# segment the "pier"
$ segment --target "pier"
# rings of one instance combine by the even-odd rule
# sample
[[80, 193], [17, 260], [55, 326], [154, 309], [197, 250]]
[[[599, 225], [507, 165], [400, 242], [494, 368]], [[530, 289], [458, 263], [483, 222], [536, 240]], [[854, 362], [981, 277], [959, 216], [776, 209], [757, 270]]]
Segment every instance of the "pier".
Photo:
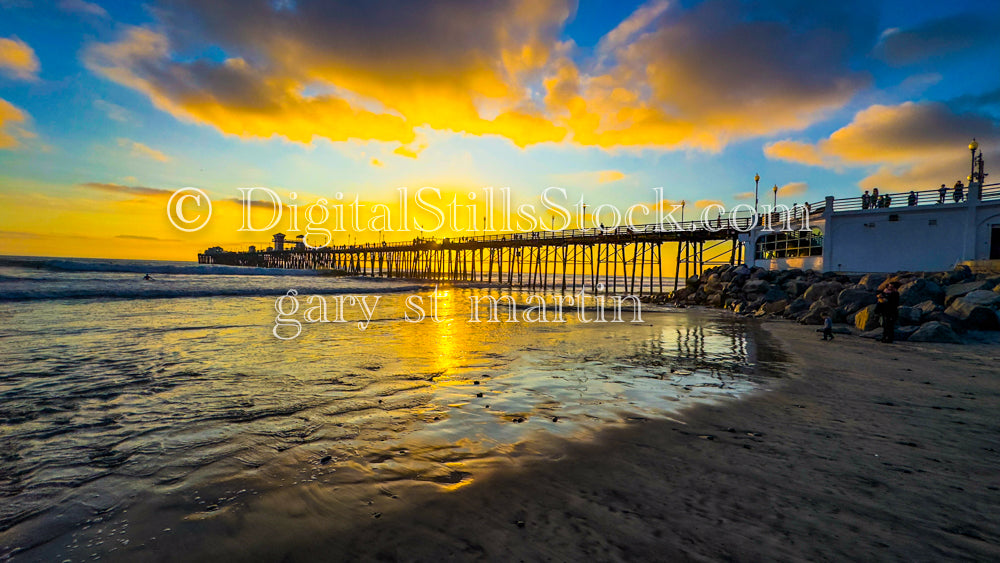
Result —
[[[669, 225], [651, 224], [632, 227], [574, 229], [432, 239], [327, 247], [310, 249], [300, 240], [290, 249], [283, 249], [283, 237], [275, 239], [276, 247], [265, 251], [228, 252], [218, 248], [199, 254], [199, 263], [270, 268], [317, 269], [337, 271], [347, 275], [452, 282], [476, 282], [489, 285], [575, 291], [579, 287], [601, 288], [606, 293], [622, 292], [640, 295], [678, 289], [678, 278], [686, 278], [714, 265], [743, 263], [744, 246], [738, 238], [750, 228], [753, 216], [673, 223]], [[665, 244], [674, 246], [673, 258], [668, 261], [663, 253]]]

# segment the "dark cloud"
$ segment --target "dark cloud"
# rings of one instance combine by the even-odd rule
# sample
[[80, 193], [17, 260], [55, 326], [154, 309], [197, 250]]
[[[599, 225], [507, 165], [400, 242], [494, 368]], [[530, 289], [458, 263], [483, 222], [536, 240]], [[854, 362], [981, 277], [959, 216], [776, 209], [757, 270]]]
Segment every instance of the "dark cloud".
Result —
[[136, 195], [148, 195], [157, 196], [170, 195], [174, 191], [163, 189], [153, 188], [141, 186], [126, 186], [113, 183], [87, 182], [79, 185], [87, 188], [109, 192]]
[[885, 32], [875, 51], [880, 58], [893, 65], [906, 65], [959, 52], [978, 46], [995, 45], [997, 36], [1000, 31], [1000, 13], [994, 8], [985, 8], [985, 13], [966, 13], [933, 20], [908, 29], [890, 29]]

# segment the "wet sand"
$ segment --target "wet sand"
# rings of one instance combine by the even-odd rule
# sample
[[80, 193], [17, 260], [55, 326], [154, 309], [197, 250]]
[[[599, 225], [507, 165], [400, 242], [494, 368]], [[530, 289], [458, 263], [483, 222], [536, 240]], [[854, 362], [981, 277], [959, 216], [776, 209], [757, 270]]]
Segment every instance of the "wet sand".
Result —
[[432, 491], [379, 500], [378, 512], [361, 521], [338, 522], [308, 543], [280, 553], [287, 560], [494, 560], [498, 561], [715, 560], [997, 560], [1000, 556], [1000, 346], [994, 344], [951, 345], [899, 343], [891, 346], [844, 335], [823, 343], [812, 329], [780, 321], [764, 324], [773, 341], [789, 355], [794, 372], [775, 389], [736, 403], [693, 408], [679, 421], [648, 421], [602, 433], [600, 441], [573, 447], [558, 461], [534, 463], [514, 472], [500, 472], [453, 492]]

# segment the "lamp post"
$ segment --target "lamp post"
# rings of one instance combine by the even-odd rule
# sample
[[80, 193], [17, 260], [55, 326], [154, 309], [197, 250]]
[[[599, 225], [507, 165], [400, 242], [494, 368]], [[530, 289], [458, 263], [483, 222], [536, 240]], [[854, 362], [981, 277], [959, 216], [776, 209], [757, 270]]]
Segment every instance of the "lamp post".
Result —
[[587, 226], [586, 225], [586, 210], [588, 205], [584, 203], [582, 207], [583, 207], [583, 212], [582, 221], [583, 219], [582, 228], [584, 230], [586, 230]]
[[773, 202], [772, 211], [777, 208], [776, 207], [776, 195], [778, 190], [778, 186], [775, 184], [773, 188], [772, 187], [773, 191], [774, 198]]
[[970, 175], [969, 179], [970, 183], [976, 178], [975, 169], [976, 155], [976, 151], [978, 147], [977, 141], [973, 138], [969, 145], [969, 148], [971, 152], [971, 160]]
[[759, 174], [755, 174], [754, 178], [755, 182], [755, 193], [754, 191], [755, 199], [755, 205], [754, 209], [756, 214], [758, 212], [759, 200], [758, 194], [759, 182], [760, 178]]
[[684, 221], [684, 211], [686, 203], [686, 201], [682, 199], [681, 204], [681, 221], [682, 225]]

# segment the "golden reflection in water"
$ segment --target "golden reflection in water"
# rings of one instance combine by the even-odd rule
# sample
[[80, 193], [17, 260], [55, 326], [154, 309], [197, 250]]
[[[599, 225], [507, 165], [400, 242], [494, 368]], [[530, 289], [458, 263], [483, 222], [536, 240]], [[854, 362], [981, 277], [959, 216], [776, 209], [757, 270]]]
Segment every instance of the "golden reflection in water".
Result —
[[433, 344], [436, 348], [436, 360], [435, 364], [438, 371], [442, 372], [440, 377], [435, 379], [435, 383], [443, 384], [449, 380], [452, 372], [462, 364], [463, 358], [458, 356], [461, 350], [456, 344], [456, 298], [453, 292], [446, 290], [438, 290], [433, 297], [435, 303], [437, 319], [432, 321], [435, 331]]

